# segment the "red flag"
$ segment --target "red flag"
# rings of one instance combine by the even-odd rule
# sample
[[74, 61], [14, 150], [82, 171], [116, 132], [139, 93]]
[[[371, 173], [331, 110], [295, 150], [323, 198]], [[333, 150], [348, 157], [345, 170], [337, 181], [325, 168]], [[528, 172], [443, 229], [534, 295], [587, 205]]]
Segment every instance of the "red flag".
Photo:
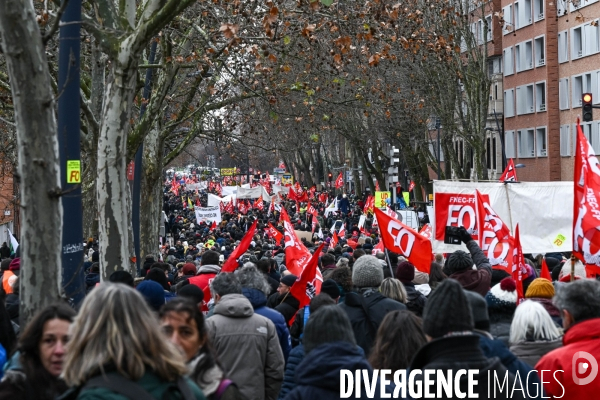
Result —
[[501, 182], [514, 182], [518, 180], [517, 178], [516, 171], [514, 164], [513, 159], [509, 159], [507, 166], [500, 179]]
[[339, 239], [337, 233], [334, 231], [332, 238], [330, 242], [330, 246], [334, 248], [337, 246]]
[[232, 198], [225, 208], [228, 213], [233, 213], [234, 211], [233, 199]]
[[367, 198], [363, 211], [366, 215], [369, 212], [373, 213], [374, 201], [374, 197], [371, 195], [370, 194]]
[[290, 187], [288, 193], [288, 199], [291, 201], [297, 201], [297, 197], [296, 193], [292, 187]]
[[223, 214], [226, 210], [226, 208], [222, 201], [220, 201], [219, 204], [220, 212]]
[[408, 191], [410, 192], [414, 189], [415, 185], [414, 181], [411, 181], [409, 185]]
[[294, 275], [299, 276], [302, 271], [307, 264], [311, 256], [310, 252], [306, 248], [296, 235], [286, 210], [282, 207], [281, 212], [281, 220], [284, 226], [285, 247], [286, 263], [287, 269]]
[[216, 187], [216, 190], [220, 197], [221, 195], [222, 197], [222, 187], [220, 183], [218, 183]]
[[520, 241], [519, 226], [517, 223], [515, 230], [514, 242], [513, 261], [512, 276], [516, 283], [517, 299], [517, 306], [523, 301], [524, 297], [522, 279], [523, 271], [525, 268], [525, 262]]
[[341, 171], [336, 179], [335, 183], [335, 187], [336, 189], [344, 187], [342, 186], [344, 185], [342, 172]]
[[[290, 294], [300, 302], [299, 310], [302, 310], [304, 306], [308, 305], [313, 297], [321, 291], [312, 289], [316, 288], [315, 281], [317, 281], [318, 262], [319, 256], [324, 245], [324, 243], [319, 246], [319, 247], [314, 253], [306, 266], [290, 290]], [[311, 282], [311, 287], [306, 285]]]
[[210, 227], [210, 230], [215, 230], [217, 228], [217, 224], [216, 221], [213, 221]]
[[197, 207], [201, 207], [201, 204], [199, 198], [196, 198], [196, 200], [195, 204]]
[[375, 253], [380, 252], [384, 252], [384, 247], [383, 240], [380, 240], [378, 244], [375, 246], [374, 247]]
[[248, 211], [248, 208], [245, 202], [243, 200], [238, 202], [238, 208], [239, 212], [245, 215]]
[[254, 208], [255, 208], [261, 211], [264, 209], [263, 199], [261, 194], [257, 200], [256, 200], [254, 204]]
[[308, 196], [306, 192], [307, 191], [303, 191], [302, 195], [298, 196], [297, 195], [296, 201], [303, 202], [307, 202], [309, 201]]
[[317, 214], [317, 212], [313, 205], [309, 202], [307, 205], [306, 212], [309, 214], [313, 215]]
[[600, 194], [600, 163], [596, 156], [594, 150], [584, 135], [578, 120], [577, 125], [577, 142], [574, 167], [574, 210], [573, 233], [573, 254], [585, 264], [587, 277], [593, 277], [600, 272], [600, 234], [597, 228], [600, 224], [600, 211], [598, 206]]
[[240, 256], [244, 254], [249, 247], [253, 239], [255, 232], [258, 220], [255, 220], [248, 231], [245, 235], [240, 242], [239, 246], [235, 248], [221, 269], [221, 272], [233, 272], [238, 266], [237, 260]]
[[431, 225], [431, 224], [427, 223], [429, 224], [425, 224], [419, 232], [420, 235], [430, 240], [432, 236], [433, 232]]
[[431, 241], [420, 235], [411, 228], [396, 219], [389, 216], [377, 208], [375, 208], [375, 213], [380, 229], [381, 237], [384, 247], [393, 252], [404, 256], [421, 272], [429, 273], [431, 261], [433, 260], [432, 247]]
[[284, 237], [284, 235], [282, 234], [269, 222], [267, 227], [265, 228], [268, 236], [275, 240], [275, 242], [279, 245], [281, 241]]
[[327, 193], [323, 192], [318, 196], [319, 202], [324, 203], [326, 203], [328, 199], [328, 197]]
[[315, 233], [314, 232], [318, 223], [317, 215], [315, 214], [313, 214], [312, 217], [311, 229], [311, 233]]
[[503, 222], [491, 207], [487, 196], [483, 196], [477, 189], [475, 196], [476, 203], [477, 225], [480, 230], [478, 237], [479, 244], [482, 250], [489, 260], [494, 269], [501, 269], [510, 274], [513, 263], [512, 258], [513, 251], [512, 249], [513, 241], [510, 236], [510, 230]]
[[544, 257], [542, 260], [542, 264], [540, 274], [540, 278], [542, 278], [546, 279], [551, 282], [552, 282], [552, 278], [547, 264], [546, 262], [546, 258]]
[[376, 189], [376, 191], [380, 191], [380, 187], [378, 181], [376, 181], [375, 191]]

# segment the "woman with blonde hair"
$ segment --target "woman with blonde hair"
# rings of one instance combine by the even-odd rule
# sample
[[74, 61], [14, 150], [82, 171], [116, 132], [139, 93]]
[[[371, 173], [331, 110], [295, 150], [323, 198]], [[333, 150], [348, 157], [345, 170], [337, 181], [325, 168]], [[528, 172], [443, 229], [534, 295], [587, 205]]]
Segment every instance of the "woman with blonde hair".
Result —
[[71, 328], [71, 341], [69, 345], [64, 367], [63, 378], [73, 389], [65, 398], [82, 400], [99, 398], [116, 400], [124, 398], [149, 399], [205, 400], [204, 396], [196, 384], [184, 377], [188, 372], [183, 356], [172, 343], [165, 339], [156, 316], [147, 305], [141, 294], [126, 285], [103, 283], [92, 291], [85, 299], [78, 315]]
[[407, 294], [403, 284], [398, 279], [392, 278], [385, 278], [382, 282], [380, 286], [380, 291], [382, 295], [386, 297], [397, 301], [403, 303], [401, 304], [406, 304], [407, 300]]
[[511, 352], [515, 354], [519, 359], [533, 367], [544, 355], [553, 350], [562, 346], [562, 331], [557, 328], [550, 315], [542, 305], [532, 300], [526, 300], [516, 308], [510, 329], [510, 335], [509, 340]]

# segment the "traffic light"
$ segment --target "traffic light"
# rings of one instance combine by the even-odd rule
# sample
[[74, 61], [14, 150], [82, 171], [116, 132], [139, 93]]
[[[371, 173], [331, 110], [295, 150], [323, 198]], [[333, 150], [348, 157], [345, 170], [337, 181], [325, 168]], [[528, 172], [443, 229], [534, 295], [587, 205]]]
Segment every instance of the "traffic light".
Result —
[[332, 178], [332, 173], [330, 173], [332, 172], [328, 173], [328, 178], [331, 182]]
[[592, 94], [590, 93], [584, 93], [582, 96], [582, 118], [583, 122], [588, 122], [593, 121], [593, 113], [592, 98]]

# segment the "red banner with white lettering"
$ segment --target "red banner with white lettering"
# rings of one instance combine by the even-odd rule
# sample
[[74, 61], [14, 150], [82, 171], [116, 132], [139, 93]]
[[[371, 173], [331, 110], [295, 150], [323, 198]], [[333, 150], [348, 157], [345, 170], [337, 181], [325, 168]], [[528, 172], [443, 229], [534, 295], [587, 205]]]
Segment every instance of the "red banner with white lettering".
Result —
[[523, 275], [526, 272], [525, 261], [520, 241], [519, 226], [518, 223], [515, 228], [515, 234], [513, 240], [513, 255], [512, 276], [516, 283], [517, 299], [517, 306], [523, 301], [524, 297], [523, 285], [522, 281]]
[[585, 264], [587, 277], [592, 277], [600, 273], [600, 231], [598, 227], [600, 223], [600, 163], [596, 156], [594, 150], [584, 135], [578, 120], [577, 125], [577, 143], [575, 155], [574, 180], [574, 210], [573, 233], [573, 254]]
[[284, 237], [284, 235], [277, 230], [270, 222], [267, 227], [265, 227], [266, 232], [269, 237], [275, 240], [278, 246]]
[[431, 239], [433, 232], [433, 228], [432, 230], [431, 224], [425, 224], [419, 232], [420, 235], [428, 239], [429, 240]]
[[375, 208], [375, 215], [378, 221], [380, 227], [381, 237], [385, 248], [393, 252], [404, 256], [421, 272], [429, 273], [431, 261], [433, 260], [432, 247], [431, 241], [422, 236], [411, 228], [396, 219], [389, 216], [377, 208]]
[[515, 182], [519, 179], [517, 179], [516, 171], [513, 159], [509, 159], [507, 166], [502, 175], [500, 179], [501, 182]]
[[414, 189], [415, 185], [414, 181], [411, 181], [409, 185], [408, 191], [410, 192]]
[[510, 231], [506, 224], [501, 220], [497, 214], [491, 207], [488, 201], [484, 200], [483, 195], [476, 189], [477, 224], [480, 227], [479, 244], [482, 250], [489, 260], [493, 269], [501, 269], [510, 274], [512, 269], [513, 241], [510, 236]]
[[344, 187], [343, 186], [343, 177], [342, 172], [340, 172], [335, 182], [335, 187], [336, 189]]
[[254, 208], [260, 210], [261, 212], [264, 208], [263, 199], [261, 194], [257, 200], [256, 200], [254, 204]]
[[[436, 193], [434, 202], [435, 214], [435, 239], [440, 241], [444, 240], [446, 226], [465, 227], [474, 240], [479, 240], [475, 201], [475, 194]], [[483, 200], [489, 203], [489, 195], [483, 194]]]
[[[290, 294], [300, 302], [299, 309], [302, 310], [304, 306], [309, 305], [310, 301], [315, 295], [319, 294], [321, 285], [317, 285], [318, 279], [318, 262], [319, 256], [324, 245], [323, 242], [311, 257], [307, 265], [298, 277], [291, 289]], [[306, 284], [310, 283], [310, 285]]]
[[248, 231], [242, 239], [237, 247], [233, 251], [222, 267], [220, 272], [232, 272], [237, 269], [238, 265], [237, 259], [243, 255], [249, 247], [253, 239], [255, 233], [258, 220], [255, 220]]

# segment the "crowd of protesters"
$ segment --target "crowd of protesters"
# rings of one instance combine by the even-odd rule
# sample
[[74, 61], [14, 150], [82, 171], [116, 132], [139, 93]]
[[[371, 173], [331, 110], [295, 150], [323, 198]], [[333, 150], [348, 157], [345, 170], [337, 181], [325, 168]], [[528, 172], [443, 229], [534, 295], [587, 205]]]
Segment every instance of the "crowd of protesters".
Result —
[[[66, 304], [50, 305], [37, 313], [25, 327], [19, 327], [19, 284], [20, 258], [1, 249], [0, 356], [1, 374], [0, 399], [247, 399], [340, 399], [340, 370], [445, 370], [478, 369], [479, 373], [475, 394], [489, 399], [490, 372], [524, 382], [521, 391], [502, 390], [494, 398], [593, 398], [600, 388], [600, 378], [593, 377], [586, 385], [581, 380], [598, 373], [598, 364], [590, 359], [582, 371], [577, 354], [600, 359], [600, 283], [587, 277], [584, 266], [562, 254], [528, 255], [522, 282], [525, 300], [518, 299], [516, 283], [508, 273], [492, 268], [484, 253], [463, 227], [459, 234], [467, 250], [435, 255], [429, 274], [417, 270], [404, 256], [378, 251], [379, 233], [369, 217], [365, 225], [358, 227], [365, 202], [356, 196], [338, 196], [345, 207], [325, 215], [326, 202], [316, 199], [312, 203], [320, 216], [316, 228], [312, 226], [304, 203], [282, 201], [296, 230], [313, 233], [302, 242], [313, 254], [322, 243], [319, 265], [323, 280], [320, 291], [304, 308], [290, 290], [299, 278], [287, 271], [285, 241], [276, 242], [266, 229], [270, 223], [283, 233], [278, 211], [270, 207], [252, 208], [244, 214], [224, 212], [218, 225], [196, 220], [191, 204], [206, 205], [207, 191], [185, 191], [184, 187], [176, 195], [165, 185], [163, 210], [167, 237], [155, 254], [146, 255], [135, 276], [123, 270], [114, 273], [101, 284], [97, 244], [91, 239], [86, 247], [86, 298], [76, 311]], [[238, 260], [234, 273], [220, 271], [256, 219], [258, 228], [248, 249]], [[374, 398], [382, 398], [380, 387], [392, 394], [395, 383], [377, 380]], [[543, 261], [550, 268], [552, 280], [539, 277]], [[335, 244], [332, 227], [345, 231]], [[540, 375], [541, 370], [550, 370], [555, 380]], [[467, 392], [465, 379], [457, 384]], [[368, 398], [364, 391], [356, 398]]]

